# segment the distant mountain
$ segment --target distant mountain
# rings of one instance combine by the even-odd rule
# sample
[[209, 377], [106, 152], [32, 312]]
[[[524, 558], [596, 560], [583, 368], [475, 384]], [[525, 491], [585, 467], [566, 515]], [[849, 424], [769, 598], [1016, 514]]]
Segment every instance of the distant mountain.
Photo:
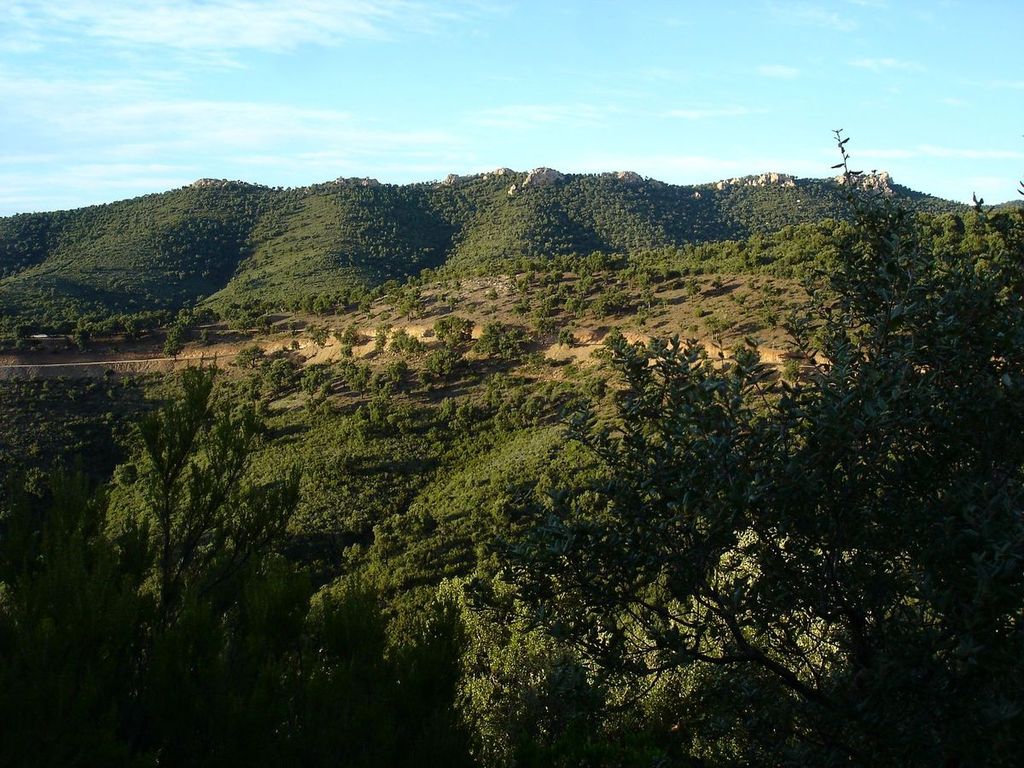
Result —
[[[215, 308], [257, 302], [273, 306], [293, 302], [297, 295], [330, 294], [418, 274], [422, 269], [446, 266], [454, 270], [500, 270], [522, 259], [561, 254], [624, 253], [730, 239], [848, 214], [844, 188], [834, 179], [799, 179], [783, 174], [766, 174], [694, 186], [670, 185], [627, 172], [590, 175], [563, 174], [548, 168], [526, 173], [500, 169], [489, 173], [402, 186], [381, 184], [371, 179], [344, 179], [302, 188], [282, 189], [237, 182], [205, 179], [173, 191], [83, 209], [0, 217], [0, 317], [17, 318], [41, 327], [67, 323], [82, 315], [177, 309], [205, 301]], [[868, 185], [914, 209], [936, 213], [964, 211], [966, 206], [909, 190], [882, 174], [870, 178]]]

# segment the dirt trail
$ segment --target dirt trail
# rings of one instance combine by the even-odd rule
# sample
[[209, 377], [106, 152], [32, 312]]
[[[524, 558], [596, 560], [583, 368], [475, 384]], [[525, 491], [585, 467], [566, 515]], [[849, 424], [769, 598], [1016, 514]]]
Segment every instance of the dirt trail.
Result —
[[[244, 347], [255, 345], [268, 354], [288, 348], [305, 365], [328, 363], [341, 358], [342, 346], [333, 334], [321, 348], [312, 341], [308, 328], [328, 324], [335, 333], [352, 326], [361, 337], [352, 350], [353, 357], [377, 361], [375, 338], [380, 327], [388, 325], [392, 332], [403, 330], [429, 348], [437, 343], [433, 336], [434, 322], [452, 312], [474, 323], [472, 336], [478, 339], [485, 324], [494, 321], [524, 326], [512, 277], [467, 279], [455, 285], [439, 285], [423, 290], [418, 318], [399, 319], [396, 307], [381, 298], [369, 309], [329, 319], [299, 314], [275, 316], [273, 332], [259, 339], [218, 325], [206, 328], [213, 341], [206, 345], [190, 343], [177, 358], [162, 356], [161, 335], [141, 340], [109, 339], [110, 349], [85, 351], [53, 347], [0, 355], [0, 378], [100, 377], [106, 375], [177, 371], [185, 366], [212, 363], [227, 368]], [[652, 335], [696, 337], [710, 350], [716, 350], [708, 324], [726, 318], [732, 321], [725, 344], [727, 349], [747, 335], [760, 334], [764, 344], [758, 348], [765, 363], [780, 365], [787, 361], [784, 336], [775, 321], [765, 320], [760, 308], [767, 296], [779, 312], [803, 302], [801, 290], [790, 282], [733, 275], [723, 275], [698, 278], [668, 280], [654, 289], [661, 308], [647, 317], [648, 325], [634, 312], [585, 319], [566, 317], [577, 341], [571, 346], [550, 343], [533, 348], [552, 361], [571, 361], [586, 366], [614, 327], [620, 328], [629, 341], [647, 341]], [[565, 272], [561, 279], [572, 289], [578, 277]], [[381, 362], [395, 359], [393, 353], [378, 358]]]
[[[0, 357], [0, 380], [67, 377], [96, 378], [119, 374], [167, 373], [191, 366], [216, 364], [222, 367], [230, 365], [243, 347], [254, 345], [269, 353], [281, 350], [291, 350], [301, 357], [304, 365], [328, 363], [341, 358], [341, 344], [333, 337], [321, 348], [311, 340], [290, 338], [256, 339], [248, 343], [217, 343], [204, 347], [192, 349], [177, 357], [142, 357], [137, 354], [127, 355], [109, 354], [97, 359], [80, 359], [86, 355], [78, 353], [68, 355], [69, 359], [51, 362], [55, 356], [36, 353]], [[588, 363], [596, 350], [602, 348], [607, 332], [601, 329], [580, 333], [578, 343], [570, 347], [553, 343], [541, 347], [540, 351], [546, 359], [562, 361], [570, 360], [582, 364]], [[430, 346], [434, 343], [431, 323], [392, 323], [392, 333], [400, 329]], [[364, 343], [354, 345], [353, 357], [366, 358], [374, 353], [376, 327], [359, 328]], [[789, 357], [784, 350], [762, 345], [759, 351], [764, 362], [775, 365], [781, 365]], [[648, 341], [652, 335], [627, 330], [624, 334], [629, 342]], [[710, 350], [716, 346], [710, 339], [700, 339]], [[473, 338], [479, 338], [481, 330], [479, 323], [473, 330]]]

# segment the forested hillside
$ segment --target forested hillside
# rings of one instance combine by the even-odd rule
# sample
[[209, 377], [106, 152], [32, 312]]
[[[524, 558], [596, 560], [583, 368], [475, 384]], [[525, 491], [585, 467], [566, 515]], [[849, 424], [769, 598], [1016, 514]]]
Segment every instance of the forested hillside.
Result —
[[[1024, 211], [965, 209], [846, 171], [843, 183], [763, 177], [681, 188], [625, 176], [498, 173], [401, 188], [353, 180], [288, 191], [217, 181], [107, 206], [2, 219], [5, 341], [0, 398], [0, 765], [246, 765], [707, 768], [738, 766], [1016, 766], [1024, 743], [1024, 632]], [[70, 336], [41, 337], [36, 329], [75, 329]]]
[[[148, 326], [167, 319], [180, 309], [202, 305], [223, 313], [293, 307], [310, 298], [356, 296], [389, 280], [403, 280], [428, 268], [463, 272], [506, 272], [522, 260], [595, 253], [625, 255], [774, 232], [788, 226], [850, 217], [840, 185], [832, 181], [787, 179], [783, 184], [753, 177], [714, 185], [678, 187], [626, 174], [573, 175], [502, 172], [399, 187], [349, 179], [300, 189], [274, 189], [235, 182], [204, 181], [175, 191], [71, 211], [19, 215], [0, 219], [0, 312], [5, 332], [70, 330], [80, 320]], [[885, 192], [920, 212], [959, 212], [964, 207], [888, 184]]]
[[[0, 438], [0, 714], [6, 726], [2, 764], [275, 765], [636, 766], [1015, 765], [1022, 747], [1021, 654], [1024, 326], [1024, 220], [1019, 213], [918, 216], [885, 199], [854, 200], [852, 221], [802, 224], [721, 243], [645, 247], [628, 260], [552, 255], [517, 275], [410, 281], [359, 311], [324, 315], [301, 331], [313, 347], [248, 345], [220, 372], [192, 368], [181, 375], [7, 382], [0, 407], [7, 429]], [[422, 200], [407, 190], [344, 190], [303, 199], [271, 214], [254, 205], [253, 232], [271, 220], [304, 222], [341, 248], [356, 231], [405, 247], [400, 230], [377, 232], [363, 219], [333, 230], [323, 224], [351, 199], [412, 207]], [[448, 218], [437, 212], [424, 237], [463, 246], [451, 222], [461, 196], [448, 186]], [[769, 363], [755, 337], [788, 335], [787, 356]], [[690, 321], [707, 345], [658, 336]], [[573, 357], [584, 333], [603, 339], [589, 359]], [[593, 219], [589, 231], [623, 238]], [[786, 274], [801, 274], [807, 285], [798, 292]]]

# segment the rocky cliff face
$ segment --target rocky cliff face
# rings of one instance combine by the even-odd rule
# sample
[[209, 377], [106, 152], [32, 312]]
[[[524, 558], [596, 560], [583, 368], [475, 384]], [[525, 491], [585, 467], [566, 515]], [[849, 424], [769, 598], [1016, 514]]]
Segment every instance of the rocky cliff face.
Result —
[[626, 183], [633, 184], [642, 183], [643, 179], [639, 174], [633, 171], [620, 171], [612, 174], [615, 178]]
[[509, 188], [508, 195], [514, 195], [520, 191], [530, 188], [539, 188], [552, 185], [561, 181], [565, 178], [563, 174], [556, 170], [545, 167], [538, 167], [528, 172], [524, 181], [519, 185], [514, 184]]
[[378, 187], [382, 184], [376, 179], [368, 177], [338, 177], [333, 183], [340, 186], [369, 187]]
[[205, 178], [201, 178], [193, 182], [190, 186], [198, 188], [226, 187], [233, 183], [229, 180], [225, 179]]
[[894, 182], [887, 171], [879, 171], [847, 177], [844, 173], [833, 178], [839, 184], [844, 185], [851, 181], [859, 189], [870, 192], [876, 192], [886, 197], [891, 197], [895, 195], [896, 191], [893, 186]]
[[794, 176], [787, 174], [772, 172], [768, 172], [758, 175], [753, 175], [728, 179], [717, 182], [714, 186], [720, 190], [730, 186], [750, 186], [754, 187], [771, 186], [794, 187], [796, 184]]
[[501, 167], [491, 171], [480, 173], [464, 175], [454, 174], [449, 174], [442, 180], [437, 183], [441, 186], [456, 186], [465, 182], [469, 182], [480, 179], [487, 179], [515, 175], [516, 172], [506, 167]]

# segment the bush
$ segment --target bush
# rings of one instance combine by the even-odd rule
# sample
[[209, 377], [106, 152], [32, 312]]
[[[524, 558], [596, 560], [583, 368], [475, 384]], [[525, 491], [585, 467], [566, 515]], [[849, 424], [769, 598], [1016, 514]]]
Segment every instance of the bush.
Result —
[[434, 334], [442, 344], [450, 346], [457, 346], [472, 340], [473, 321], [454, 315], [448, 315], [438, 320], [433, 327]]
[[[550, 504], [530, 508], [541, 524], [531, 538], [506, 553], [520, 599], [534, 607], [533, 617], [595, 664], [600, 679], [643, 697], [644, 686], [675, 679], [666, 710], [680, 726], [666, 742], [698, 762], [789, 765], [1015, 765], [1024, 746], [1024, 637], [1019, 628], [1024, 592], [1024, 235], [1024, 216], [1004, 246], [974, 258], [922, 248], [915, 218], [884, 200], [855, 201], [858, 228], [830, 274], [819, 276], [808, 319], [820, 319], [818, 360], [797, 382], [779, 381], [751, 348], [727, 362], [711, 361], [703, 348], [656, 340], [647, 345], [612, 341], [613, 366], [622, 378], [611, 423], [585, 411], [569, 431], [604, 467], [604, 475], [584, 492], [552, 491]], [[810, 336], [802, 332], [793, 340], [800, 358], [813, 360]]]
[[393, 332], [390, 343], [392, 349], [402, 353], [409, 354], [421, 352], [424, 350], [424, 343], [407, 332], [403, 327]]
[[498, 358], [505, 360], [515, 360], [521, 357], [529, 340], [527, 333], [522, 327], [506, 325], [496, 321], [485, 324], [480, 337], [475, 344], [474, 350], [481, 355]]

